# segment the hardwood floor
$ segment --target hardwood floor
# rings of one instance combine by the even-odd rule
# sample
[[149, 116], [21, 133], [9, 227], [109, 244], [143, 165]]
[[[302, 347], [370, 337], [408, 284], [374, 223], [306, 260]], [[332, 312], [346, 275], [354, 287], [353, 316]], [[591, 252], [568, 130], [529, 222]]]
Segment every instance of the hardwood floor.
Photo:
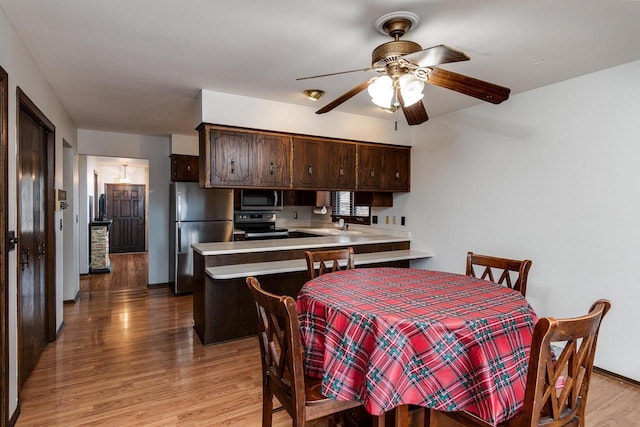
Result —
[[112, 268], [110, 273], [103, 273], [83, 275], [80, 276], [80, 290], [85, 291], [111, 289], [123, 289], [145, 287], [148, 285], [148, 252], [132, 253], [110, 254]]
[[[203, 347], [193, 330], [192, 296], [175, 297], [167, 287], [130, 286], [138, 281], [123, 276], [117, 280], [127, 283], [110, 282], [108, 289], [83, 291], [77, 303], [64, 305], [65, 326], [59, 339], [47, 347], [22, 391], [20, 399], [21, 411], [16, 426], [81, 426], [92, 425], [125, 426], [227, 426], [256, 427], [261, 426], [261, 388], [259, 350], [255, 337]], [[593, 375], [588, 407], [588, 427], [613, 426], [640, 426], [640, 388], [600, 375]], [[291, 426], [291, 418], [284, 411], [274, 414], [274, 427]], [[136, 271], [133, 266], [122, 271]]]

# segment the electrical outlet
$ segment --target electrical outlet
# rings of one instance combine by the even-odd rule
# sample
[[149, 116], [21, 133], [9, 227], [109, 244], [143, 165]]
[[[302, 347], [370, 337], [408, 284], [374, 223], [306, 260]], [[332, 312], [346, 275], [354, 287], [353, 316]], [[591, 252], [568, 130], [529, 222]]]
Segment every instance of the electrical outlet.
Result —
[[405, 226], [406, 224], [406, 218], [405, 216], [401, 216], [401, 226]]
[[372, 224], [378, 224], [378, 217], [377, 215], [373, 215], [372, 218]]
[[395, 214], [392, 218], [392, 222], [395, 226], [396, 222], [396, 218]]
[[385, 218], [385, 223], [388, 224], [389, 224], [389, 218], [388, 214]]

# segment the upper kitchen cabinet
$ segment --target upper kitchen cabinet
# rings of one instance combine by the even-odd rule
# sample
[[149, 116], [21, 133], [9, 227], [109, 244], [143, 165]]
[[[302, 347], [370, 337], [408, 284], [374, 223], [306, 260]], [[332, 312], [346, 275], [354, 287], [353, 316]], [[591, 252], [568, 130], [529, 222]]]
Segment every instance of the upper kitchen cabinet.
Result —
[[358, 190], [369, 191], [387, 191], [408, 192], [410, 187], [410, 147], [402, 147], [378, 145], [360, 144], [358, 150]]
[[293, 137], [293, 187], [303, 189], [334, 190], [351, 190], [355, 189], [356, 167], [356, 154], [357, 144], [349, 142], [341, 142], [328, 139]]
[[200, 183], [205, 187], [221, 187], [248, 188], [255, 187], [278, 188], [290, 188], [291, 178], [290, 153], [291, 149], [291, 138], [285, 135], [264, 133], [231, 129], [209, 125], [201, 125], [198, 129], [200, 133]]
[[171, 181], [182, 181], [197, 182], [199, 179], [199, 168], [198, 163], [199, 161], [198, 156], [185, 155], [171, 154]]

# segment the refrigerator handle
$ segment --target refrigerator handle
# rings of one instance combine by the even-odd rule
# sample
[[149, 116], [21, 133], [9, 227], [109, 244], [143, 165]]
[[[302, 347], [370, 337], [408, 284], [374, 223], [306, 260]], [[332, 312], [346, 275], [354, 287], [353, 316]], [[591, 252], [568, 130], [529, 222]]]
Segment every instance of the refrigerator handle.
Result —
[[180, 253], [182, 252], [182, 248], [181, 246], [182, 242], [181, 237], [181, 221], [178, 221], [177, 224], [177, 235], [178, 249], [177, 247], [178, 253]]
[[279, 206], [278, 199], [278, 191], [276, 190], [274, 190], [274, 208], [277, 208]]

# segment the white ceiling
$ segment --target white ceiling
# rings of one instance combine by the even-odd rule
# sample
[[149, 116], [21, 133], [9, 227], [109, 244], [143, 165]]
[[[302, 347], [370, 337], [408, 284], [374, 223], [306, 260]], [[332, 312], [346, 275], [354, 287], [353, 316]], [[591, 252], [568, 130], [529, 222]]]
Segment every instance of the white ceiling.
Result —
[[[359, 0], [271, 0], [265, 1], [157, 0], [0, 0], [1, 7], [78, 127], [148, 134], [189, 133], [194, 129], [195, 98], [201, 88], [216, 91], [309, 106], [320, 107], [373, 75], [367, 71], [298, 82], [297, 77], [369, 67], [371, 51], [379, 44], [392, 40], [374, 30], [374, 21], [386, 13], [404, 9], [420, 16], [420, 26], [403, 37], [428, 47], [442, 43], [460, 49], [471, 57], [470, 61], [442, 66], [447, 69], [512, 88], [512, 95], [602, 69], [640, 59], [640, 1], [626, 0]], [[443, 88], [426, 85], [424, 103], [431, 117], [483, 102]], [[370, 102], [365, 90], [335, 110], [393, 119]], [[317, 103], [308, 100], [300, 93], [306, 88], [322, 88], [327, 94]]]

